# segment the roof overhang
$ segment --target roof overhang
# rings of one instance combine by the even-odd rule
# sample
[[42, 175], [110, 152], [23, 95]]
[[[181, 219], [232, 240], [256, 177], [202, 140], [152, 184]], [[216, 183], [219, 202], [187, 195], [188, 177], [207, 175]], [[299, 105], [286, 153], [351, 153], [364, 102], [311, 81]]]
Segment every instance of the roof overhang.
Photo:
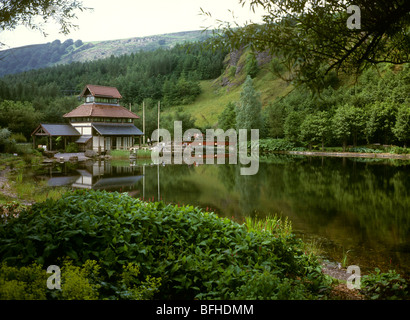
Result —
[[88, 92], [90, 94], [93, 96], [97, 97], [108, 98], [121, 99], [122, 97], [117, 88], [113, 87], [87, 84], [80, 95], [80, 97], [86, 96]]
[[72, 126], [68, 124], [40, 124], [33, 132], [31, 135], [42, 136], [81, 136], [81, 134]]
[[92, 127], [101, 135], [106, 136], [140, 136], [145, 134], [133, 124], [102, 124], [92, 123]]
[[83, 136], [82, 136], [74, 142], [79, 143], [86, 143], [93, 137], [89, 135], [85, 135]]

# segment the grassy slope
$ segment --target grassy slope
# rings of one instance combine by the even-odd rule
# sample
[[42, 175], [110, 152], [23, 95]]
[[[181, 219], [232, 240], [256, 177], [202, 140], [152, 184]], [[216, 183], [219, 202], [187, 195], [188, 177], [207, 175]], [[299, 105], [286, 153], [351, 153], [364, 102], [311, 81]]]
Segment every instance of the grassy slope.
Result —
[[[217, 126], [218, 117], [225, 107], [230, 101], [235, 102], [239, 100], [242, 88], [242, 84], [246, 77], [244, 65], [247, 53], [243, 53], [236, 66], [240, 71], [233, 76], [229, 74], [232, 67], [228, 65], [224, 73], [218, 79], [212, 80], [201, 81], [202, 92], [198, 97], [194, 103], [187, 105], [177, 106], [163, 111], [164, 114], [174, 113], [178, 108], [182, 108], [186, 112], [190, 113], [196, 120], [196, 127], [203, 127], [207, 125]], [[292, 87], [284, 81], [275, 77], [268, 69], [268, 65], [262, 65], [257, 75], [254, 79], [255, 89], [261, 93], [262, 106], [265, 107], [271, 102], [277, 98], [285, 95], [291, 91]], [[222, 78], [228, 78], [230, 83], [228, 86], [221, 86]]]

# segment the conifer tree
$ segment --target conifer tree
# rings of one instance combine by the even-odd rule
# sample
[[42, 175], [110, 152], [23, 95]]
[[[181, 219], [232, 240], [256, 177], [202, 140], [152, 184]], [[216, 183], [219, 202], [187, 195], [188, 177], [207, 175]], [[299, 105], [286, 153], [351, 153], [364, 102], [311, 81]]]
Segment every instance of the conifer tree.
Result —
[[250, 76], [247, 76], [243, 86], [243, 89], [240, 95], [240, 99], [237, 107], [236, 120], [236, 125], [237, 129], [246, 129], [250, 132], [250, 129], [262, 129], [263, 125], [263, 121], [261, 113], [262, 105], [260, 97], [260, 93], [256, 91], [253, 85], [253, 82]]

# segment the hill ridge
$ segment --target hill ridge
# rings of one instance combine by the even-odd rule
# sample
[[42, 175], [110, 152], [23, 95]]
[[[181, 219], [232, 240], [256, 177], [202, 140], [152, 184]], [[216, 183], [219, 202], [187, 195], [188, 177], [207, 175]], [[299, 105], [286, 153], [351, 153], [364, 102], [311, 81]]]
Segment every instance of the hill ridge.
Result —
[[23, 46], [0, 51], [0, 77], [10, 74], [14, 74], [30, 70], [54, 66], [60, 64], [67, 64], [73, 62], [83, 62], [96, 60], [114, 56], [129, 54], [140, 51], [153, 51], [159, 48], [169, 49], [178, 44], [189, 42], [202, 41], [209, 37], [210, 32], [201, 30], [192, 30], [190, 31], [185, 31], [162, 34], [157, 34], [148, 36], [98, 41], [92, 41], [84, 42], [81, 40], [68, 39], [63, 42], [57, 39], [51, 42]]

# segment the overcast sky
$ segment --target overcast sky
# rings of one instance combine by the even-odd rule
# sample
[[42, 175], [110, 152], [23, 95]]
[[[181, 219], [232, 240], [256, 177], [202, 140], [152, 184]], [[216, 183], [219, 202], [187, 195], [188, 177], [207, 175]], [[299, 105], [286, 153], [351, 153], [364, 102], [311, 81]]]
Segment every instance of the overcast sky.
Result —
[[[70, 38], [74, 40], [95, 41], [119, 39], [193, 30], [199, 30], [216, 24], [216, 19], [227, 21], [232, 21], [232, 11], [240, 24], [250, 20], [256, 22], [260, 21], [261, 12], [253, 14], [248, 5], [242, 8], [238, 0], [83, 0], [84, 6], [94, 8], [92, 12], [88, 11], [77, 14], [78, 19], [72, 21], [79, 26], [78, 30], [74, 30], [67, 36], [60, 35], [55, 25], [50, 25], [45, 29], [49, 35], [45, 38], [40, 32], [31, 30], [21, 25], [13, 31], [6, 31], [0, 32], [0, 42], [7, 44], [3, 49], [27, 45], [51, 42], [57, 39], [63, 41]], [[200, 15], [200, 8], [213, 14], [211, 19]]]

